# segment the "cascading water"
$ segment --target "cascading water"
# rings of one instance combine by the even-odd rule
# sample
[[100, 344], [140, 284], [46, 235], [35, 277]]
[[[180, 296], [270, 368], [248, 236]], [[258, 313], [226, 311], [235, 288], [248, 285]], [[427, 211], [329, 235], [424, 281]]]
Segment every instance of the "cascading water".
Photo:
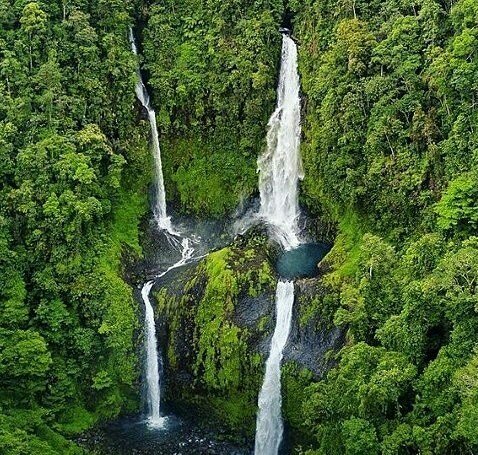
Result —
[[[138, 67], [137, 74], [137, 82], [135, 88], [135, 92], [138, 99], [147, 112], [151, 129], [152, 141], [152, 148], [155, 166], [155, 203], [153, 211], [156, 220], [160, 229], [164, 229], [173, 235], [177, 235], [172, 226], [170, 217], [167, 216], [166, 207], [166, 198], [162, 165], [161, 153], [155, 112], [150, 105], [150, 98], [142, 79], [140, 71]], [[137, 56], [137, 48], [132, 30], [130, 28], [130, 41], [133, 53]]]
[[157, 427], [162, 425], [163, 420], [160, 416], [160, 400], [161, 402], [160, 389], [159, 364], [158, 358], [156, 332], [155, 324], [154, 313], [149, 297], [150, 291], [155, 281], [149, 281], [143, 287], [141, 291], [142, 298], [145, 304], [145, 340], [146, 362], [147, 399], [149, 411], [149, 415], [148, 420], [151, 425]]
[[[295, 42], [284, 33], [282, 47], [281, 66], [277, 96], [277, 108], [269, 120], [266, 152], [258, 159], [259, 183], [261, 202], [259, 217], [265, 221], [285, 250], [291, 250], [300, 245], [298, 221], [299, 213], [297, 182], [303, 177], [302, 164], [300, 154], [300, 86], [297, 68], [297, 48]], [[283, 424], [281, 414], [281, 378], [280, 365], [290, 330], [294, 297], [294, 281], [279, 281], [277, 285], [276, 298], [276, 326], [273, 335], [263, 383], [259, 396], [258, 405], [259, 409], [256, 424], [255, 455], [277, 455], [281, 443], [283, 431]]]
[[157, 346], [157, 340], [154, 313], [149, 296], [156, 279], [163, 277], [170, 271], [181, 266], [186, 264], [191, 259], [194, 252], [190, 239], [184, 237], [181, 242], [182, 250], [181, 259], [153, 279], [144, 284], [141, 291], [141, 295], [145, 305], [145, 327], [146, 383], [148, 410], [148, 423], [153, 427], [162, 427], [164, 420], [160, 413], [161, 396], [159, 368], [160, 364]]
[[281, 391], [281, 377], [280, 366], [283, 354], [283, 349], [287, 341], [290, 330], [294, 297], [294, 283], [290, 281], [278, 281], [276, 296], [276, 325], [271, 344], [270, 353], [266, 363], [266, 371], [258, 402], [259, 406], [259, 412], [257, 417], [255, 447], [255, 455], [273, 455], [277, 454], [282, 438], [283, 426], [281, 415], [281, 406], [282, 402]]
[[[137, 74], [137, 82], [135, 90], [138, 99], [147, 111], [151, 128], [152, 140], [152, 149], [155, 163], [156, 185], [155, 203], [153, 213], [158, 226], [165, 234], [169, 242], [181, 252], [181, 259], [160, 274], [156, 275], [154, 279], [144, 284], [141, 291], [141, 295], [145, 305], [145, 328], [146, 378], [147, 400], [149, 410], [148, 423], [153, 427], [161, 427], [165, 421], [160, 412], [161, 399], [160, 376], [159, 368], [160, 364], [160, 357], [158, 353], [154, 312], [149, 296], [155, 281], [167, 274], [171, 270], [182, 266], [193, 259], [194, 248], [192, 246], [192, 240], [186, 237], [182, 237], [180, 233], [174, 229], [170, 217], [167, 216], [165, 191], [160, 148], [155, 112], [150, 105], [150, 99], [138, 67]], [[129, 37], [133, 53], [137, 56], [137, 49], [131, 28]]]
[[261, 207], [259, 213], [259, 217], [266, 221], [283, 246], [287, 249], [295, 248], [300, 244], [298, 224], [299, 211], [298, 200], [298, 180], [303, 178], [303, 171], [300, 153], [300, 83], [297, 68], [297, 47], [294, 41], [284, 33], [282, 46], [281, 65], [277, 95], [277, 106], [268, 123], [267, 146], [265, 151], [258, 160], [259, 184]]

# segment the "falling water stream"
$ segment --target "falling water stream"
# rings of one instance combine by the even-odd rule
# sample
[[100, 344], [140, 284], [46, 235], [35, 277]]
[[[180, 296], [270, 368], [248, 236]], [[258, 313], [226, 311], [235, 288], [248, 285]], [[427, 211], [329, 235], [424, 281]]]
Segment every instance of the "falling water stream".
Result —
[[294, 297], [294, 283], [290, 281], [278, 281], [276, 295], [276, 325], [271, 344], [269, 356], [266, 363], [266, 370], [258, 401], [259, 405], [259, 412], [257, 418], [255, 446], [255, 454], [260, 455], [277, 455], [282, 438], [283, 428], [281, 413], [281, 375], [280, 368], [283, 352], [290, 330]]
[[[266, 223], [271, 233], [287, 252], [296, 249], [301, 243], [299, 226], [298, 181], [304, 177], [299, 149], [300, 145], [300, 86], [297, 68], [297, 48], [295, 43], [287, 34], [283, 34], [281, 65], [277, 95], [277, 106], [268, 123], [267, 148], [258, 161], [259, 183], [261, 206], [256, 218]], [[138, 67], [138, 79], [135, 90], [138, 99], [146, 110], [151, 128], [152, 148], [155, 164], [155, 194], [153, 212], [158, 227], [181, 254], [181, 259], [142, 286], [141, 294], [145, 305], [145, 342], [146, 362], [145, 369], [148, 409], [148, 424], [153, 427], [162, 427], [166, 419], [161, 415], [161, 399], [160, 358], [157, 347], [156, 331], [153, 308], [149, 296], [155, 282], [171, 270], [182, 266], [195, 259], [192, 241], [176, 230], [167, 214], [165, 192], [158, 132], [155, 113], [150, 104], [150, 99]], [[281, 443], [283, 431], [281, 412], [281, 398], [280, 365], [290, 330], [294, 297], [294, 281], [280, 280], [277, 285], [276, 296], [276, 325], [272, 339], [264, 380], [259, 396], [255, 448], [255, 455], [276, 455]], [[137, 54], [133, 33], [129, 31], [132, 51]]]
[[146, 362], [147, 399], [149, 416], [148, 420], [151, 426], [160, 427], [164, 423], [164, 419], [160, 415], [160, 403], [161, 399], [160, 392], [159, 361], [158, 353], [156, 343], [156, 333], [154, 316], [154, 312], [149, 297], [150, 291], [155, 281], [149, 281], [143, 287], [141, 291], [141, 295], [145, 305], [145, 340]]
[[[300, 152], [300, 85], [297, 67], [297, 48], [295, 43], [287, 34], [283, 34], [281, 65], [277, 95], [277, 106], [269, 121], [267, 139], [267, 147], [263, 155], [258, 159], [259, 185], [261, 204], [258, 217], [265, 221], [273, 235], [281, 244], [285, 250], [292, 250], [300, 246], [298, 219], [299, 215], [298, 194], [298, 181], [303, 178], [303, 173]], [[277, 455], [282, 440], [283, 426], [281, 414], [281, 379], [280, 366], [284, 349], [290, 332], [294, 294], [294, 282], [280, 280], [277, 285], [276, 298], [276, 324], [271, 343], [269, 356], [266, 363], [266, 370], [258, 401], [258, 412], [256, 426], [255, 455]]]
[[[155, 166], [155, 202], [153, 210], [154, 216], [160, 228], [165, 230], [173, 235], [177, 234], [172, 227], [171, 220], [167, 215], [166, 206], [166, 197], [162, 167], [161, 153], [155, 112], [152, 108], [150, 102], [150, 98], [138, 67], [137, 74], [137, 82], [135, 88], [135, 92], [138, 99], [147, 112], [151, 129], [152, 143], [152, 149]], [[137, 48], [132, 30], [130, 28], [130, 41], [133, 53], [137, 56]]]
[[[174, 228], [170, 218], [167, 214], [165, 189], [158, 132], [155, 113], [150, 104], [150, 98], [138, 67], [135, 91], [138, 99], [147, 112], [151, 129], [152, 143], [152, 149], [155, 165], [155, 196], [153, 208], [153, 214], [159, 229], [163, 231], [171, 245], [175, 247], [181, 254], [181, 258], [166, 270], [156, 275], [153, 280], [146, 282], [141, 289], [141, 294], [145, 307], [145, 349], [146, 357], [145, 367], [148, 413], [148, 424], [152, 427], [159, 428], [164, 425], [165, 418], [161, 416], [161, 392], [160, 369], [160, 357], [158, 352], [154, 312], [149, 296], [155, 281], [174, 269], [180, 267], [197, 258], [193, 258], [194, 249], [192, 240], [184, 236]], [[137, 48], [132, 30], [130, 28], [130, 41], [133, 53], [137, 56]]]
[[165, 418], [160, 415], [161, 394], [160, 385], [160, 358], [158, 353], [154, 313], [149, 296], [156, 279], [163, 277], [170, 271], [181, 266], [186, 264], [192, 258], [194, 251], [189, 238], [183, 238], [181, 243], [182, 251], [181, 249], [182, 256], [180, 260], [158, 275], [154, 279], [149, 281], [144, 284], [141, 290], [141, 294], [145, 307], [145, 325], [146, 381], [148, 412], [148, 423], [153, 427], [159, 428], [163, 426], [165, 422]]
[[299, 213], [298, 196], [298, 181], [303, 178], [303, 171], [300, 153], [300, 84], [297, 69], [297, 47], [295, 43], [288, 35], [284, 33], [281, 58], [281, 66], [277, 94], [277, 106], [268, 123], [267, 144], [266, 151], [258, 158], [259, 186], [261, 205], [258, 216], [265, 221], [283, 246], [288, 250], [296, 247], [300, 244], [298, 222]]

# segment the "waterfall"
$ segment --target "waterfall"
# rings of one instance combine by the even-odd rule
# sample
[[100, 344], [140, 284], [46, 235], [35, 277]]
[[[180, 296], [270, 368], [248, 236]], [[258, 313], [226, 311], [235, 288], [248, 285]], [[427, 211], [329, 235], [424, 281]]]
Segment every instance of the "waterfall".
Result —
[[155, 281], [149, 281], [143, 287], [141, 291], [142, 298], [145, 304], [145, 340], [146, 362], [146, 375], [147, 399], [149, 410], [148, 422], [155, 427], [161, 426], [163, 421], [160, 416], [160, 402], [161, 398], [160, 389], [159, 366], [155, 322], [153, 309], [149, 297], [150, 291]]
[[290, 330], [294, 297], [294, 283], [290, 281], [278, 281], [276, 295], [276, 325], [271, 344], [270, 353], [266, 363], [266, 372], [258, 400], [259, 410], [257, 417], [256, 429], [255, 450], [255, 455], [276, 455], [282, 439], [283, 429], [281, 414], [281, 377], [280, 366], [283, 354], [283, 349], [287, 341]]
[[[146, 361], [145, 369], [148, 410], [148, 423], [153, 427], [157, 428], [163, 426], [165, 418], [161, 416], [160, 407], [161, 403], [160, 358], [157, 347], [157, 342], [154, 312], [149, 296], [155, 281], [165, 275], [173, 269], [180, 267], [197, 258], [193, 258], [194, 249], [192, 245], [193, 241], [189, 238], [185, 237], [173, 227], [171, 220], [166, 211], [166, 199], [162, 167], [160, 146], [155, 113], [150, 104], [150, 98], [141, 77], [139, 66], [137, 72], [137, 82], [135, 88], [135, 92], [138, 99], [147, 111], [151, 129], [152, 139], [152, 149], [154, 158], [156, 182], [155, 187], [156, 192], [153, 211], [154, 217], [159, 227], [164, 233], [169, 241], [181, 254], [181, 259], [143, 285], [141, 292], [142, 299], [145, 305], [145, 339], [144, 346]], [[129, 37], [133, 53], [137, 56], [137, 49], [132, 29], [129, 30]]]
[[[298, 221], [299, 216], [298, 193], [298, 181], [303, 178], [303, 172], [300, 151], [300, 86], [297, 68], [297, 47], [293, 40], [283, 33], [281, 65], [277, 95], [277, 106], [268, 123], [267, 148], [258, 161], [259, 183], [261, 205], [258, 216], [268, 224], [272, 233], [286, 250], [291, 250], [300, 245]], [[284, 349], [290, 332], [294, 294], [294, 281], [278, 281], [276, 293], [276, 324], [271, 343], [269, 356], [266, 363], [266, 370], [258, 401], [258, 412], [256, 424], [255, 455], [277, 455], [281, 443], [283, 432], [283, 424], [281, 414], [281, 373], [280, 368]]]
[[146, 383], [148, 410], [148, 423], [153, 427], [161, 427], [164, 422], [164, 418], [160, 415], [161, 395], [159, 365], [159, 361], [160, 357], [158, 353], [156, 331], [154, 313], [149, 296], [156, 279], [158, 279], [166, 275], [169, 271], [182, 266], [192, 259], [194, 249], [189, 238], [183, 238], [181, 242], [181, 259], [171, 266], [165, 271], [156, 276], [154, 280], [149, 281], [143, 285], [141, 292], [142, 298], [145, 304], [145, 344], [146, 366], [145, 370], [146, 374]]
[[294, 41], [287, 35], [283, 34], [281, 65], [277, 94], [277, 106], [268, 123], [267, 144], [266, 151], [258, 158], [259, 185], [261, 204], [259, 215], [269, 226], [282, 245], [287, 249], [295, 248], [300, 244], [298, 222], [299, 213], [298, 198], [298, 180], [303, 178], [303, 172], [300, 151], [300, 83], [297, 68], [297, 47]]
[[[155, 219], [160, 229], [164, 229], [173, 235], [177, 235], [172, 226], [170, 217], [167, 216], [166, 207], [166, 198], [162, 165], [160, 145], [155, 112], [151, 107], [149, 95], [141, 77], [141, 73], [138, 66], [137, 75], [137, 82], [135, 88], [135, 92], [138, 99], [147, 112], [151, 129], [152, 141], [152, 149], [155, 166], [155, 202], [153, 210]], [[137, 48], [132, 30], [131, 28], [129, 37], [133, 53], [137, 56]]]

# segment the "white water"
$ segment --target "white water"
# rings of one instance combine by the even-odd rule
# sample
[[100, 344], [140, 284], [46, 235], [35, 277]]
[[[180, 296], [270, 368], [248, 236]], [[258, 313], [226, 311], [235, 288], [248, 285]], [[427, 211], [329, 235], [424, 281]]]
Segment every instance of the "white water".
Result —
[[276, 296], [276, 325], [271, 344], [270, 353], [266, 363], [266, 371], [258, 402], [259, 408], [256, 425], [255, 455], [276, 455], [282, 439], [283, 425], [281, 414], [282, 399], [281, 394], [281, 375], [280, 366], [283, 354], [283, 350], [288, 338], [290, 330], [294, 297], [294, 283], [290, 281], [278, 281]]
[[[162, 167], [160, 146], [155, 113], [150, 104], [150, 99], [146, 88], [142, 80], [140, 71], [138, 67], [137, 74], [137, 82], [134, 90], [138, 99], [147, 111], [151, 128], [152, 140], [152, 149], [154, 158], [156, 182], [155, 187], [155, 202], [153, 210], [154, 217], [158, 225], [159, 229], [163, 231], [171, 245], [181, 252], [181, 259], [171, 266], [167, 270], [156, 275], [154, 279], [144, 284], [141, 291], [141, 295], [145, 305], [145, 341], [146, 363], [145, 367], [148, 410], [148, 422], [150, 426], [157, 428], [163, 427], [165, 420], [161, 415], [160, 408], [161, 404], [160, 359], [158, 352], [154, 312], [150, 299], [150, 291], [156, 280], [164, 276], [170, 271], [198, 258], [193, 258], [194, 249], [192, 240], [182, 236], [180, 232], [175, 229], [166, 211], [166, 199]], [[131, 28], [129, 37], [133, 53], [137, 56], [137, 49]]]
[[157, 427], [162, 426], [164, 421], [160, 415], [160, 403], [161, 399], [160, 388], [159, 365], [158, 358], [156, 332], [154, 313], [149, 297], [150, 290], [155, 281], [149, 281], [143, 287], [141, 291], [142, 298], [145, 304], [145, 339], [146, 361], [147, 399], [149, 410], [148, 420], [151, 425]]
[[[297, 46], [288, 35], [283, 35], [281, 66], [277, 96], [277, 107], [269, 121], [268, 127], [266, 152], [258, 159], [259, 185], [261, 204], [258, 216], [268, 224], [272, 233], [286, 250], [291, 250], [300, 245], [298, 221], [299, 216], [298, 193], [298, 181], [303, 178], [302, 164], [300, 154], [300, 86], [297, 68]], [[283, 426], [281, 411], [282, 400], [281, 393], [281, 374], [280, 367], [284, 349], [290, 332], [294, 294], [294, 281], [279, 281], [277, 285], [276, 298], [276, 325], [272, 339], [269, 356], [266, 363], [266, 370], [258, 401], [258, 412], [256, 424], [255, 455], [277, 455], [282, 440]]]
[[[141, 74], [138, 67], [137, 76], [137, 82], [135, 88], [136, 96], [148, 113], [148, 117], [151, 129], [152, 141], [152, 149], [155, 166], [155, 202], [153, 210], [153, 214], [160, 229], [164, 229], [173, 235], [179, 235], [172, 226], [170, 217], [167, 216], [166, 205], [166, 198], [162, 165], [160, 145], [155, 112], [151, 106], [150, 102], [150, 98], [142, 79]], [[137, 56], [137, 48], [132, 30], [130, 28], [130, 41], [133, 53]]]
[[294, 41], [284, 33], [282, 46], [281, 65], [277, 95], [277, 106], [268, 123], [267, 144], [266, 151], [258, 158], [259, 185], [261, 204], [259, 215], [270, 227], [273, 233], [286, 249], [293, 249], [300, 244], [298, 221], [299, 214], [298, 195], [298, 181], [303, 178], [303, 171], [300, 153], [300, 83], [297, 68], [297, 47]]
[[141, 292], [142, 298], [145, 304], [145, 340], [146, 362], [146, 382], [148, 410], [148, 422], [152, 427], [159, 428], [163, 426], [165, 422], [165, 418], [161, 416], [160, 410], [161, 400], [161, 390], [159, 368], [159, 357], [157, 347], [156, 329], [155, 325], [154, 312], [149, 297], [151, 289], [157, 279], [162, 277], [172, 270], [182, 266], [192, 259], [194, 249], [191, 245], [191, 241], [187, 238], [183, 238], [181, 244], [182, 249], [181, 254], [181, 259], [170, 267], [165, 271], [156, 276], [154, 280], [149, 281], [143, 285]]

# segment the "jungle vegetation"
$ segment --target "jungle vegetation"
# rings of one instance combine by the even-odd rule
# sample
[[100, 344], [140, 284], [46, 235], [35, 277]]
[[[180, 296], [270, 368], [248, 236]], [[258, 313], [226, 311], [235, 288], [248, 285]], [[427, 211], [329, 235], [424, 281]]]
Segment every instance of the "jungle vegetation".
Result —
[[[266, 123], [274, 105], [280, 46], [279, 26], [287, 16], [298, 44], [303, 97], [303, 154], [306, 176], [301, 188], [301, 202], [315, 218], [336, 227], [337, 237], [320, 284], [323, 290], [306, 311], [346, 330], [347, 344], [336, 355], [336, 365], [322, 378], [307, 377], [308, 388], [290, 386], [286, 403], [293, 403], [294, 424], [307, 436], [301, 449], [312, 455], [470, 454], [478, 451], [478, 47], [478, 3], [474, 0], [163, 0], [0, 0], [0, 454], [81, 454], [68, 438], [122, 412], [138, 410], [139, 369], [137, 354], [139, 311], [124, 273], [125, 265], [141, 255], [139, 224], [147, 214], [151, 164], [148, 147], [149, 127], [134, 97], [137, 60], [131, 53], [127, 32], [132, 25], [139, 40], [140, 62], [158, 115], [169, 203], [179, 212], [198, 217], [224, 217], [256, 191], [255, 161], [264, 145]], [[229, 384], [217, 371], [204, 371], [204, 387], [216, 392]], [[198, 333], [208, 334], [212, 316], [200, 306]], [[219, 255], [203, 267], [209, 276], [221, 262]], [[222, 292], [220, 282], [211, 275], [209, 292]], [[211, 363], [205, 348], [199, 369]]]
[[304, 155], [307, 175], [303, 189], [304, 202], [320, 216], [338, 223], [338, 237], [329, 258], [332, 271], [322, 279], [328, 290], [326, 297], [315, 302], [316, 310], [332, 323], [347, 329], [348, 342], [337, 358], [338, 364], [325, 378], [309, 388], [302, 403], [306, 426], [315, 438], [313, 454], [472, 454], [478, 449], [478, 428], [475, 423], [478, 407], [478, 353], [476, 335], [478, 328], [478, 228], [478, 137], [477, 133], [478, 5], [474, 0], [446, 1], [333, 1], [290, 2], [295, 14], [295, 33], [300, 43], [300, 69], [306, 105]]

